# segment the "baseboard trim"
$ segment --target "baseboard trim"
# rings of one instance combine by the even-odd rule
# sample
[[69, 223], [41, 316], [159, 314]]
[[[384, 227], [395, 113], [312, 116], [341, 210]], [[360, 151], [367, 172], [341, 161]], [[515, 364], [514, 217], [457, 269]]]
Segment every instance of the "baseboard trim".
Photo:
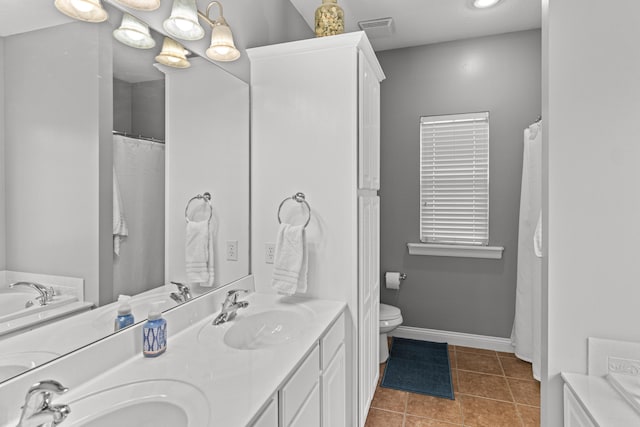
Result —
[[446, 342], [452, 345], [457, 345], [475, 348], [491, 350], [503, 352], [513, 353], [514, 349], [510, 339], [497, 337], [470, 334], [457, 332], [436, 330], [404, 326], [400, 326], [389, 334], [400, 338], [406, 338], [418, 340], [438, 342]]

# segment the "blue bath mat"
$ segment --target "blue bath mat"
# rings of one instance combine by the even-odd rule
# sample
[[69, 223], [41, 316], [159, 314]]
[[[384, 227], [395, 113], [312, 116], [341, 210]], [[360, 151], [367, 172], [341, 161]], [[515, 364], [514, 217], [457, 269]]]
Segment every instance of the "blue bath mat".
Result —
[[440, 343], [400, 338], [394, 337], [392, 343], [390, 354], [382, 380], [381, 386], [384, 387], [450, 399], [454, 399], [447, 343]]

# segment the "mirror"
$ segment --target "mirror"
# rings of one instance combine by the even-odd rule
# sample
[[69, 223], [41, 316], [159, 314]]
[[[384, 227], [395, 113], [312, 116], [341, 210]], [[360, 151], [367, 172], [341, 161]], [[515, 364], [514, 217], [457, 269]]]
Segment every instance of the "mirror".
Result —
[[[163, 36], [155, 33], [156, 47], [144, 51], [119, 44], [111, 35], [120, 24], [122, 13], [111, 0], [102, 2], [111, 17], [105, 23], [93, 24], [75, 21], [56, 11], [52, 0], [4, 0], [0, 5], [0, 83], [0, 184], [0, 382], [112, 333], [120, 294], [129, 295], [136, 322], [144, 320], [151, 302], [160, 300], [166, 310], [184, 301], [174, 282], [189, 284], [193, 298], [249, 274], [249, 85], [205, 59], [190, 55], [191, 68], [177, 69], [153, 63], [162, 45]], [[187, 217], [194, 223], [206, 222], [204, 238], [208, 244], [206, 277], [196, 268], [187, 269]], [[40, 306], [40, 291], [25, 285], [9, 289], [8, 284], [19, 281], [44, 283], [56, 290], [51, 303]], [[128, 229], [114, 238], [114, 220], [121, 213]], [[45, 325], [25, 323], [22, 310], [30, 303], [28, 316], [46, 320]], [[202, 253], [191, 254], [190, 260], [197, 264]], [[203, 239], [202, 228], [195, 230], [196, 237]], [[206, 192], [211, 194], [210, 203], [201, 197]], [[113, 135], [114, 130], [128, 135]]]

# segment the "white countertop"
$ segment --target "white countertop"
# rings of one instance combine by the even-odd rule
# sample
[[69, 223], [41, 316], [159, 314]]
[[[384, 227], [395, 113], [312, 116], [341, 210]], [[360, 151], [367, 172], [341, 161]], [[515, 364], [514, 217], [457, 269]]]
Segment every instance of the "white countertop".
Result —
[[640, 426], [640, 415], [633, 408], [612, 386], [604, 377], [570, 373], [561, 373], [563, 379], [578, 399], [583, 407], [597, 424], [602, 427], [621, 427]]
[[[205, 396], [210, 406], [209, 426], [246, 426], [269, 399], [283, 384], [345, 307], [345, 302], [288, 297], [268, 294], [253, 293], [244, 298], [250, 303], [248, 308], [239, 310], [236, 319], [218, 326], [211, 325], [215, 313], [188, 327], [178, 334], [172, 335], [171, 323], [168, 324], [168, 348], [164, 354], [156, 358], [146, 358], [139, 354], [97, 376], [93, 380], [76, 387], [66, 394], [56, 399], [56, 404], [74, 400], [81, 396], [121, 384], [139, 381], [165, 379], [187, 382], [199, 389]], [[309, 314], [300, 334], [286, 343], [258, 349], [246, 350], [235, 349], [223, 344], [223, 337], [226, 331], [245, 316], [268, 310], [289, 309], [293, 306]], [[202, 342], [205, 336], [210, 344]]]

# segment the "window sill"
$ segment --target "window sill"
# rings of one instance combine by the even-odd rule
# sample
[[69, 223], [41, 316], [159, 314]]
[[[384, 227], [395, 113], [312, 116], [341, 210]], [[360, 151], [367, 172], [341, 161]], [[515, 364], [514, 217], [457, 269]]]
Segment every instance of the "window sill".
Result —
[[482, 246], [460, 245], [433, 244], [417, 243], [407, 243], [408, 249], [410, 255], [435, 256], [461, 257], [472, 258], [497, 259], [501, 259], [504, 247], [498, 246]]

